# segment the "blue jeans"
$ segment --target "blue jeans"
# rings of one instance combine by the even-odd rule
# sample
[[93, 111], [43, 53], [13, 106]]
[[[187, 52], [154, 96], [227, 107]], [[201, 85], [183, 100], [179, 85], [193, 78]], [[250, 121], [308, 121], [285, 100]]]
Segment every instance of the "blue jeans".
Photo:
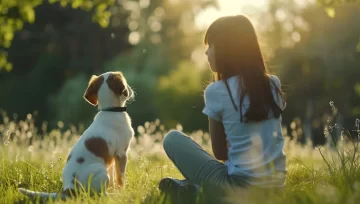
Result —
[[241, 177], [228, 175], [228, 167], [214, 158], [208, 153], [199, 145], [189, 137], [183, 133], [179, 131], [171, 130], [165, 137], [163, 142], [163, 146], [165, 151], [168, 156], [183, 175], [189, 182], [200, 185], [206, 184], [213, 185], [220, 187], [243, 186], [248, 186], [247, 182]]

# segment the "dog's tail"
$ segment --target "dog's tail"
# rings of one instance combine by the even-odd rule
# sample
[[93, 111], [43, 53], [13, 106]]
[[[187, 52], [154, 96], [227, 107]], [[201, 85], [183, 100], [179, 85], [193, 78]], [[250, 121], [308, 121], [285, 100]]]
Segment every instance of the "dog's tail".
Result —
[[60, 198], [62, 200], [66, 200], [67, 198], [67, 196], [61, 193], [52, 193], [40, 192], [28, 190], [23, 188], [19, 188], [18, 190], [23, 194], [31, 198], [40, 198], [42, 200], [47, 200], [51, 198], [51, 200], [54, 200]]

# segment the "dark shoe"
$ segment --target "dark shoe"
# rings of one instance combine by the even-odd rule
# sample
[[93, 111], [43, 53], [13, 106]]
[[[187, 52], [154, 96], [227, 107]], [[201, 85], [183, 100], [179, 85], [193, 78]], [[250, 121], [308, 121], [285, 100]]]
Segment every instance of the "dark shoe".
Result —
[[195, 193], [199, 192], [200, 188], [200, 186], [193, 184], [186, 180], [181, 180], [170, 178], [165, 178], [160, 181], [159, 186], [160, 191], [165, 192], [191, 192]]

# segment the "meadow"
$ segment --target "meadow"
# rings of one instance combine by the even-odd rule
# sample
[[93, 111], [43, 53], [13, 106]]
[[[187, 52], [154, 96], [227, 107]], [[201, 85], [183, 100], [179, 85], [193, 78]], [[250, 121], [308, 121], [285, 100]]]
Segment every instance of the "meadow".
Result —
[[[287, 155], [287, 166], [288, 174], [284, 190], [251, 188], [245, 189], [237, 189], [226, 191], [204, 187], [197, 196], [181, 194], [167, 195], [161, 194], [157, 187], [161, 178], [168, 177], [182, 178], [181, 174], [167, 158], [162, 148], [162, 140], [167, 131], [159, 120], [151, 122], [147, 122], [135, 129], [137, 137], [133, 140], [129, 154], [129, 161], [126, 173], [126, 186], [124, 190], [110, 191], [115, 194], [104, 197], [98, 197], [92, 198], [83, 196], [65, 203], [335, 203], [359, 203], [360, 197], [360, 172], [359, 153], [356, 142], [350, 142], [343, 137], [336, 149], [326, 146], [319, 148], [312, 148], [310, 143], [306, 145], [299, 145], [287, 135], [284, 150]], [[81, 134], [85, 127], [80, 125], [65, 128], [63, 123], [59, 121], [57, 129], [48, 130], [45, 121], [41, 129], [37, 130], [34, 126], [34, 117], [30, 114], [23, 120], [13, 119], [3, 114], [3, 120], [0, 125], [0, 137], [1, 141], [0, 150], [0, 203], [32, 203], [18, 192], [17, 188], [21, 187], [39, 191], [56, 192], [61, 191], [61, 173], [69, 150]], [[195, 131], [188, 134], [210, 152], [211, 145], [208, 133], [201, 131]], [[356, 129], [359, 133], [360, 121], [356, 120]], [[176, 129], [182, 130], [182, 126], [177, 124]], [[284, 135], [288, 134], [284, 128]]]

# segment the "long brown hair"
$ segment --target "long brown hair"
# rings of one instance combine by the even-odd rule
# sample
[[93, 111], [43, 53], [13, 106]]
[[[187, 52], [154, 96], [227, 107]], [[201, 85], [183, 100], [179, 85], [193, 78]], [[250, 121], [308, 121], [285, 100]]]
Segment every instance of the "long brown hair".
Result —
[[240, 98], [240, 117], [243, 122], [242, 105], [245, 95], [249, 95], [250, 105], [246, 113], [244, 114], [245, 122], [260, 121], [267, 119], [269, 110], [272, 110], [274, 116], [278, 118], [282, 111], [276, 103], [273, 96], [270, 83], [274, 83], [273, 84], [283, 100], [285, 95], [275, 84], [270, 78], [270, 75], [264, 61], [255, 30], [252, 24], [248, 18], [242, 15], [230, 16], [222, 17], [213, 22], [208, 29], [205, 36], [204, 43], [208, 45], [213, 44], [215, 49], [216, 80], [223, 80], [226, 86], [235, 109], [238, 110], [234, 102], [227, 83], [227, 79], [233, 76], [239, 76]]

